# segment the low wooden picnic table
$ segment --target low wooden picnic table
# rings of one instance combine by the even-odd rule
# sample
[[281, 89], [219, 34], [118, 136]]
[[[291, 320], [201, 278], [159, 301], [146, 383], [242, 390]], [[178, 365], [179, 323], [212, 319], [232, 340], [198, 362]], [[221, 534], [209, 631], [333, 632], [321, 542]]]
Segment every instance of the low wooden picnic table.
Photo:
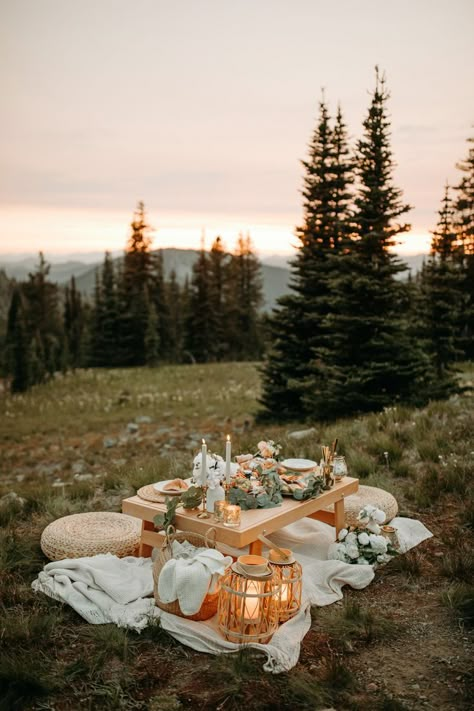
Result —
[[[269, 534], [305, 517], [317, 519], [334, 526], [337, 534], [344, 526], [344, 500], [346, 496], [357, 492], [360, 480], [349, 477], [345, 477], [329, 490], [322, 493], [318, 497], [303, 501], [297, 501], [290, 497], [285, 497], [281, 505], [274, 508], [242, 511], [240, 527], [230, 528], [215, 521], [213, 516], [207, 519], [196, 518], [198, 511], [189, 511], [179, 508], [176, 514], [175, 523], [177, 529], [205, 535], [210, 527], [216, 529], [216, 542], [240, 549], [248, 546], [251, 554], [261, 554], [262, 544], [258, 538], [260, 534]], [[151, 556], [153, 547], [161, 547], [163, 540], [163, 534], [156, 531], [153, 522], [155, 515], [166, 512], [166, 504], [148, 502], [137, 495], [123, 500], [122, 505], [123, 513], [142, 519], [142, 528], [139, 555], [146, 557]], [[334, 504], [334, 511], [325, 510]]]

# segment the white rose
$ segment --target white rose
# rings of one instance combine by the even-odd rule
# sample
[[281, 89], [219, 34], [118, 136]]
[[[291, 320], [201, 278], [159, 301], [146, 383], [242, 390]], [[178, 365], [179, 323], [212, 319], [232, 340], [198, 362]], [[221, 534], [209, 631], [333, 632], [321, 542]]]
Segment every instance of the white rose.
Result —
[[346, 552], [349, 557], [353, 560], [357, 559], [359, 556], [359, 550], [357, 546], [358, 545], [348, 544], [350, 545], [346, 545]]
[[343, 562], [347, 562], [346, 550], [345, 545], [341, 543], [336, 543], [331, 545], [328, 552], [328, 559], [338, 560]]
[[369, 545], [370, 541], [368, 534], [364, 532], [363, 532], [358, 535], [358, 540], [360, 545], [365, 546]]
[[385, 554], [380, 554], [378, 555], [377, 556], [377, 562], [381, 563], [385, 563], [389, 561], [391, 559], [389, 555]]
[[380, 554], [385, 554], [387, 551], [387, 543], [386, 539], [382, 536], [372, 534], [369, 538], [370, 538], [370, 546], [375, 553]]
[[345, 540], [345, 544], [353, 545], [357, 545], [357, 536], [358, 535], [353, 532], [349, 532], [351, 533], [348, 533]]
[[365, 508], [361, 509], [363, 510], [360, 510], [357, 516], [357, 518], [360, 522], [364, 523], [368, 521], [369, 519], [369, 515], [365, 510]]
[[357, 561], [357, 564], [360, 565], [370, 565], [370, 563], [363, 557], [359, 557]]
[[372, 520], [379, 524], [383, 524], [385, 521], [386, 517], [385, 513], [381, 510], [380, 509], [376, 509], [372, 514]]
[[348, 530], [347, 528], [343, 528], [339, 533], [338, 535], [338, 539], [339, 541], [343, 541], [346, 537], [348, 534]]

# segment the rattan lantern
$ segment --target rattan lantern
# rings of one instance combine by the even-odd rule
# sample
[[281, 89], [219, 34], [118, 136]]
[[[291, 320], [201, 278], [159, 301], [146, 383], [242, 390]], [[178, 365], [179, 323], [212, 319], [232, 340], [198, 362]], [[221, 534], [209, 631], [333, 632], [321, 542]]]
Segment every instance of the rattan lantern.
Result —
[[247, 644], [251, 642], [267, 643], [278, 628], [279, 620], [279, 599], [281, 587], [278, 575], [271, 568], [265, 576], [250, 576], [240, 571], [235, 563], [231, 570], [221, 581], [218, 606], [218, 627], [228, 641], [241, 644]]
[[296, 615], [301, 606], [302, 588], [302, 566], [294, 558], [291, 551], [287, 549], [279, 549], [287, 555], [286, 559], [282, 558], [281, 554], [276, 550], [270, 550], [269, 555], [270, 566], [277, 576], [281, 585], [278, 602], [279, 608], [279, 621], [284, 622]]

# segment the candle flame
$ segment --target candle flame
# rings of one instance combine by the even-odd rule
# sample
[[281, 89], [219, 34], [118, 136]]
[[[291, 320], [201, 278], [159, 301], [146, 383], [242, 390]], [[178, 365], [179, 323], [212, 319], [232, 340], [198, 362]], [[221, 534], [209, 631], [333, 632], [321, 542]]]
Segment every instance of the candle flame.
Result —
[[205, 439], [202, 439], [202, 443], [204, 446], [205, 442]]
[[227, 438], [227, 441], [230, 441], [230, 436], [228, 433], [226, 440]]

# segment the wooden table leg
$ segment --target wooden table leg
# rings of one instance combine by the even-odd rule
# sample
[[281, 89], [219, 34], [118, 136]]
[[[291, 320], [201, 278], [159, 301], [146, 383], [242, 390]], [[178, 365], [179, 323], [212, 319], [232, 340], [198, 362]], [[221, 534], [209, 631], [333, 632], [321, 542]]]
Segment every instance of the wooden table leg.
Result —
[[258, 540], [251, 542], [249, 546], [249, 554], [256, 555], [261, 555], [262, 553], [262, 542]]
[[345, 521], [344, 500], [343, 495], [340, 500], [336, 501], [334, 505], [335, 513], [335, 518], [336, 538], [342, 528], [344, 528]]
[[[152, 553], [153, 547], [145, 543], [141, 539], [139, 549], [139, 557], [151, 557]], [[144, 531], [154, 531], [155, 529], [153, 522], [142, 520], [142, 536]]]

